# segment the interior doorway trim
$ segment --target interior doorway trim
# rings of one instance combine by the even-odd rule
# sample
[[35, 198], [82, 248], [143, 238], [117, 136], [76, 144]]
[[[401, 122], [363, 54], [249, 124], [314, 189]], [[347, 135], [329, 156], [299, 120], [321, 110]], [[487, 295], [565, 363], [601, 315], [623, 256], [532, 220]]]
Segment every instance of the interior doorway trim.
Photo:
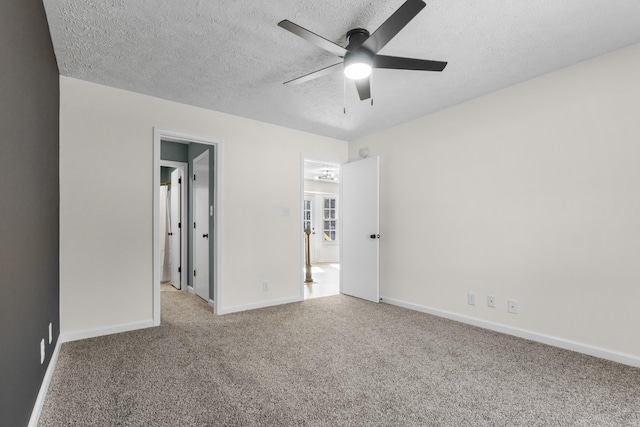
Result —
[[152, 210], [153, 214], [152, 247], [153, 252], [152, 273], [152, 320], [154, 326], [160, 326], [160, 283], [159, 234], [159, 213], [161, 149], [161, 140], [186, 144], [195, 143], [215, 146], [214, 169], [214, 226], [212, 231], [214, 240], [214, 254], [212, 258], [214, 274], [213, 278], [214, 288], [213, 301], [209, 300], [209, 304], [218, 315], [224, 298], [223, 267], [223, 244], [224, 240], [223, 195], [224, 184], [223, 179], [224, 152], [222, 142], [187, 134], [154, 128], [153, 133], [153, 206]]

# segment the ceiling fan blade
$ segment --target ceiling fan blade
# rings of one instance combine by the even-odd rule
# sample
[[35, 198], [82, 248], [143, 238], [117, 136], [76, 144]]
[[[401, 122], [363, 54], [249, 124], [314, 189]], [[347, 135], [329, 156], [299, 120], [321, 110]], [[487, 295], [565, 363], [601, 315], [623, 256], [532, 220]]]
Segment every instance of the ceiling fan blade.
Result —
[[372, 66], [376, 68], [395, 69], [430, 71], [443, 71], [448, 62], [400, 57], [377, 55], [372, 59]]
[[370, 77], [354, 80], [361, 101], [364, 100], [369, 99], [371, 96], [370, 85]]
[[292, 22], [288, 20], [283, 20], [278, 23], [278, 26], [298, 36], [323, 49], [338, 56], [343, 57], [347, 53], [346, 49]]
[[374, 54], [378, 52], [405, 26], [427, 5], [421, 0], [408, 0], [381, 25], [361, 46]]
[[321, 69], [283, 83], [283, 84], [287, 85], [292, 84], [299, 84], [330, 74], [338, 70], [337, 65], [343, 65], [343, 62], [340, 62]]

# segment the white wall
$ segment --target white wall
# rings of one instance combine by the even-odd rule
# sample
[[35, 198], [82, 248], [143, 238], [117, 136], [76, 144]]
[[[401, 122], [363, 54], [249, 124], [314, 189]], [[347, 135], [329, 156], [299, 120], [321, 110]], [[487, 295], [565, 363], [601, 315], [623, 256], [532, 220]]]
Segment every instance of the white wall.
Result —
[[[634, 357], [640, 363], [640, 308], [640, 44], [577, 65], [361, 139], [349, 144], [349, 159], [356, 159], [359, 148], [368, 146], [372, 155], [381, 154], [381, 289], [383, 297], [421, 307], [523, 330], [592, 348]], [[507, 314], [507, 297], [518, 300], [519, 314]], [[467, 305], [467, 291], [478, 292], [478, 306]], [[487, 293], [498, 297], [495, 310], [486, 305]]]
[[[68, 336], [94, 335], [127, 326], [150, 323], [152, 315], [152, 232], [153, 127], [222, 142], [224, 151], [223, 184], [224, 251], [221, 308], [227, 310], [247, 308], [301, 297], [301, 200], [300, 160], [303, 155], [343, 164], [347, 156], [347, 143], [246, 119], [69, 78], [61, 77], [60, 182], [60, 265], [61, 331]], [[264, 280], [270, 281], [270, 291], [264, 292], [261, 286]], [[289, 208], [291, 216], [283, 216], [283, 208]], [[269, 176], [268, 180], [254, 180], [256, 176]]]

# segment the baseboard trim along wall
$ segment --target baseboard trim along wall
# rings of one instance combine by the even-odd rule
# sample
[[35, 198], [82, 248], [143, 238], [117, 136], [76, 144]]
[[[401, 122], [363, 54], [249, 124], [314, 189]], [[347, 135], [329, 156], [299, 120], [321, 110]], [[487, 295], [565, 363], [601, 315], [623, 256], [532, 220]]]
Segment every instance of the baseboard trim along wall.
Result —
[[304, 296], [298, 296], [290, 298], [275, 300], [262, 301], [255, 303], [235, 306], [227, 307], [221, 307], [218, 313], [215, 313], [220, 315], [262, 308], [284, 304], [299, 302], [304, 300]]
[[628, 354], [613, 351], [551, 336], [479, 319], [412, 303], [387, 297], [382, 297], [381, 302], [437, 316], [506, 334], [553, 346], [620, 363], [636, 367], [640, 367], [640, 357]]
[[39, 392], [32, 413], [28, 426], [31, 427], [37, 427], [39, 419], [44, 403], [49, 385], [56, 366], [61, 346], [63, 343], [101, 336], [147, 328], [154, 326], [152, 319], [145, 321], [118, 325], [111, 327], [88, 330], [65, 334], [61, 334], [58, 338], [55, 348], [48, 366]]
[[63, 342], [68, 342], [114, 334], [152, 327], [154, 326], [153, 319], [132, 323], [123, 324], [107, 327], [62, 334], [59, 340]]
[[28, 427], [37, 427], [39, 419], [44, 403], [48, 389], [50, 383], [54, 372], [62, 342], [58, 336], [58, 339], [41, 385], [29, 422]]

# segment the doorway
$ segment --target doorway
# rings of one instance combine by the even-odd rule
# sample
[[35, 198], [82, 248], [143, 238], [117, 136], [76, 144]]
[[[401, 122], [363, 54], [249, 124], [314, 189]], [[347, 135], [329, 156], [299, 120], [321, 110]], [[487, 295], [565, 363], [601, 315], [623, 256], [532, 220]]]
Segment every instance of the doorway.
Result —
[[186, 184], [185, 179], [188, 163], [162, 160], [160, 166], [160, 178], [159, 217], [160, 225], [159, 240], [161, 287], [161, 291], [178, 290], [185, 289], [187, 282], [186, 270], [187, 260], [187, 235], [183, 231], [187, 209]]
[[[161, 281], [163, 273], [160, 246], [166, 236], [161, 235], [161, 208], [160, 203], [161, 165], [180, 169], [182, 173], [172, 174], [172, 178], [178, 178], [181, 182], [180, 230], [178, 239], [180, 250], [179, 273], [178, 277], [180, 290], [195, 293], [203, 299], [217, 312], [219, 304], [218, 284], [222, 275], [218, 268], [221, 257], [223, 223], [220, 215], [223, 186], [221, 184], [222, 144], [214, 141], [164, 130], [154, 129], [153, 228], [153, 282], [152, 289], [153, 325], [160, 325], [160, 297]], [[170, 238], [175, 238], [174, 227], [169, 226]], [[196, 202], [196, 184], [199, 180], [204, 185], [198, 185], [198, 202]], [[175, 206], [170, 205], [166, 207], [170, 215]], [[205, 243], [203, 247], [198, 241], [198, 235]], [[171, 265], [171, 257], [164, 257], [169, 260]], [[199, 277], [204, 280], [196, 282]], [[196, 214], [196, 206], [200, 212]]]
[[[341, 234], [339, 222], [340, 165], [333, 163], [303, 158], [303, 200], [302, 213], [303, 245], [308, 244], [305, 229], [309, 229], [309, 259], [307, 259], [307, 249], [305, 245], [303, 252], [304, 256], [302, 268], [303, 283], [302, 288], [302, 294], [305, 299], [335, 295], [340, 293], [340, 254]], [[310, 270], [311, 281], [309, 281], [309, 274], [306, 270]]]

